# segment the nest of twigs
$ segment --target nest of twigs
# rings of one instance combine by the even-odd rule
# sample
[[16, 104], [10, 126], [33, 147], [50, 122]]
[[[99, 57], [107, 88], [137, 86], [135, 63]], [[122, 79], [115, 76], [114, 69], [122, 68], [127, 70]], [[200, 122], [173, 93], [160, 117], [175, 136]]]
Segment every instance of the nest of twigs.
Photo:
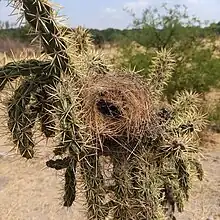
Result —
[[[121, 142], [120, 139], [128, 143], [138, 139], [148, 130], [152, 120], [153, 110], [152, 101], [150, 97], [150, 92], [142, 80], [133, 74], [116, 74], [95, 75], [95, 76], [87, 77], [86, 81], [81, 91], [82, 101], [82, 112], [81, 117], [87, 126], [90, 133], [96, 140], [97, 143], [102, 145], [105, 139], [109, 139]], [[104, 146], [98, 146], [102, 148]]]

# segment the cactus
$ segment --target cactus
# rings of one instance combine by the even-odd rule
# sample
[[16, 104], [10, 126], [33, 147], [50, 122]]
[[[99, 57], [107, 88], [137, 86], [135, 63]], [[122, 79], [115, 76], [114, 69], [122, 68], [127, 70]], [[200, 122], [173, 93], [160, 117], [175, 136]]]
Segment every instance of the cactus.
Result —
[[170, 50], [163, 49], [157, 52], [150, 68], [150, 75], [146, 80], [133, 71], [120, 69], [110, 65], [100, 54], [95, 53], [90, 34], [81, 27], [72, 30], [57, 24], [51, 5], [45, 0], [14, 0], [11, 4], [22, 11], [23, 15], [43, 47], [44, 59], [35, 59], [9, 63], [0, 68], [0, 90], [2, 91], [7, 83], [21, 77], [23, 80], [8, 103], [8, 126], [12, 134], [13, 140], [18, 147], [22, 156], [30, 160], [34, 155], [34, 145], [33, 136], [35, 122], [39, 121], [41, 125], [41, 132], [48, 138], [58, 138], [58, 143], [53, 153], [61, 158], [45, 162], [48, 167], [58, 170], [65, 169], [64, 206], [71, 207], [76, 198], [76, 173], [80, 170], [85, 192], [88, 219], [104, 219], [108, 217], [119, 220], [132, 219], [173, 219], [176, 207], [182, 212], [185, 200], [188, 200], [191, 181], [194, 174], [201, 180], [203, 175], [202, 168], [198, 160], [199, 142], [198, 134], [205, 126], [205, 117], [199, 110], [199, 96], [192, 92], [185, 92], [176, 95], [175, 99], [170, 104], [166, 104], [161, 101], [163, 90], [175, 70], [175, 57]]

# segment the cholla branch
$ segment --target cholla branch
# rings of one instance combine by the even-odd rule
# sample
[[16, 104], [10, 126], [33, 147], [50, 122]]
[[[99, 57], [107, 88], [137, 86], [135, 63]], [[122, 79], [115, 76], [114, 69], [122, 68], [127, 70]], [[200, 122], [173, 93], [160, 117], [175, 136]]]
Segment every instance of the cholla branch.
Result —
[[14, 7], [20, 9], [40, 41], [48, 58], [45, 62], [40, 59], [10, 63], [0, 69], [0, 90], [4, 89], [6, 83], [21, 76], [23, 80], [8, 104], [8, 125], [14, 141], [23, 156], [29, 159], [34, 156], [33, 128], [38, 118], [41, 125], [41, 132], [48, 138], [59, 138], [54, 154], [63, 159], [51, 160], [47, 161], [46, 166], [58, 170], [65, 169], [64, 206], [70, 207], [76, 199], [76, 171], [80, 169], [85, 192], [88, 219], [104, 219], [108, 217], [121, 220], [173, 219], [177, 207], [178, 211], [183, 211], [185, 201], [189, 198], [192, 177], [196, 175], [201, 180], [203, 175], [202, 168], [198, 158], [200, 140], [198, 133], [205, 127], [205, 116], [199, 109], [200, 103], [197, 95], [190, 92], [179, 93], [171, 103], [162, 103], [161, 100], [165, 87], [175, 71], [175, 57], [171, 50], [163, 49], [157, 52], [152, 62], [147, 80], [140, 77], [137, 73], [110, 66], [106, 60], [98, 54], [94, 53], [91, 37], [87, 30], [80, 27], [73, 30], [58, 24], [51, 6], [46, 0], [13, 0]]
[[170, 48], [169, 50], [165, 48], [158, 51], [156, 52], [156, 56], [152, 58], [152, 63], [149, 70], [149, 75], [148, 79], [150, 87], [152, 87], [156, 94], [155, 93], [156, 96], [161, 95], [165, 87], [172, 76], [173, 73], [175, 68], [175, 57]]
[[34, 59], [33, 60], [31, 59], [32, 60], [13, 62], [11, 62], [2, 67], [0, 67], [0, 91], [3, 90], [7, 82], [12, 81], [21, 76], [27, 76], [36, 75], [41, 76], [42, 73], [42, 76], [42, 77], [46, 75], [43, 74], [44, 73], [46, 68], [50, 65], [50, 61], [41, 61]]

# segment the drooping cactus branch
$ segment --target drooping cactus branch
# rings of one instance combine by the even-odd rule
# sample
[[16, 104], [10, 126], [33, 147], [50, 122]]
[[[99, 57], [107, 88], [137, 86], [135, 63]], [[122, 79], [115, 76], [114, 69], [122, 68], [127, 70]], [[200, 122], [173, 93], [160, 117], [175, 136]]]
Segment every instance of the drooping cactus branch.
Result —
[[29, 59], [31, 60], [19, 61], [15, 62], [11, 62], [2, 67], [0, 67], [0, 91], [2, 91], [7, 82], [12, 81], [21, 76], [28, 76], [32, 75], [39, 76], [46, 76], [45, 70], [47, 69], [50, 64], [50, 61], [40, 61], [36, 59]]
[[[44, 48], [44, 50], [52, 59], [49, 61], [41, 61], [35, 60], [16, 62], [11, 63], [0, 69], [0, 89], [2, 90], [7, 82], [15, 79], [19, 76], [31, 77], [39, 87], [38, 89], [31, 87], [29, 89], [29, 96], [34, 96], [37, 101], [32, 109], [36, 111], [41, 120], [41, 125], [43, 133], [48, 137], [55, 135], [55, 124], [53, 118], [52, 112], [55, 104], [53, 99], [54, 95], [51, 91], [55, 91], [55, 88], [59, 80], [61, 72], [68, 72], [69, 68], [69, 57], [66, 51], [66, 44], [63, 38], [63, 30], [58, 29], [58, 25], [54, 17], [54, 13], [47, 1], [33, 0], [24, 0], [22, 1], [12, 1], [12, 6], [17, 7], [22, 10], [26, 19], [40, 40]], [[9, 119], [15, 123], [17, 123], [22, 114], [21, 110], [17, 118]], [[22, 102], [22, 108], [26, 110], [28, 102]], [[47, 91], [49, 87], [51, 88], [50, 92]], [[13, 117], [11, 113], [9, 116]], [[26, 154], [22, 154], [26, 157]], [[9, 106], [11, 106], [10, 102]]]
[[57, 170], [66, 169], [65, 174], [65, 184], [64, 188], [65, 192], [64, 197], [64, 206], [69, 207], [71, 206], [75, 199], [76, 195], [76, 176], [75, 178], [76, 172], [76, 168], [77, 162], [76, 158], [70, 157], [69, 156], [62, 159], [52, 160], [47, 161], [46, 164], [49, 167]]
[[[13, 139], [17, 144], [19, 148], [22, 155], [29, 159], [34, 155], [33, 149], [34, 143], [32, 137], [33, 135], [31, 130], [35, 123], [37, 116], [40, 116], [42, 123], [42, 128], [47, 137], [48, 136], [54, 135], [53, 127], [55, 127], [53, 116], [49, 111], [53, 107], [54, 101], [50, 99], [50, 94], [44, 91], [43, 95], [44, 100], [42, 103], [42, 88], [46, 88], [48, 86], [54, 87], [59, 80], [59, 72], [54, 71], [52, 77], [49, 73], [50, 69], [50, 61], [40, 61], [34, 59], [27, 61], [12, 62], [6, 65], [0, 69], [1, 90], [3, 89], [7, 82], [12, 81], [21, 76], [26, 77], [26, 78], [21, 85], [15, 92], [13, 98], [9, 101], [8, 105], [9, 121], [9, 127], [13, 135]], [[30, 101], [31, 96], [34, 96], [36, 100], [28, 106]]]
[[13, 140], [14, 142], [18, 147], [22, 156], [26, 157], [28, 159], [32, 158], [34, 154], [33, 148], [34, 146], [32, 128], [33, 128], [36, 117], [36, 112], [32, 112], [31, 109], [27, 110], [27, 105], [29, 104], [31, 96], [31, 91], [33, 91], [33, 89], [36, 89], [36, 85], [32, 85], [34, 84], [29, 81], [26, 81], [16, 90], [14, 95], [10, 101], [8, 105], [8, 115], [9, 117], [8, 126], [13, 135]]
[[64, 191], [65, 191], [63, 199], [64, 201], [64, 205], [65, 207], [69, 207], [72, 206], [73, 202], [75, 201], [76, 195], [76, 168], [77, 162], [74, 158], [70, 161], [69, 165], [66, 170], [65, 175], [65, 182]]

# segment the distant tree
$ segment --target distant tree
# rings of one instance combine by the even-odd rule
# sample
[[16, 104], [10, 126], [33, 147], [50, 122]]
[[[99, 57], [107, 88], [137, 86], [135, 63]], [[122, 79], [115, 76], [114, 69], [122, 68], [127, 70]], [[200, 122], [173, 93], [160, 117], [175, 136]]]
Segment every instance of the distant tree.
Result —
[[9, 21], [6, 21], [5, 24], [5, 29], [9, 29], [10, 25]]
[[4, 27], [4, 22], [0, 21], [0, 29], [3, 29]]
[[134, 54], [129, 51], [133, 48], [129, 48], [127, 43], [122, 50], [125, 60], [123, 64], [132, 68], [143, 69], [142, 74], [147, 76], [151, 58], [155, 49], [166, 48], [171, 48], [176, 56], [177, 63], [176, 64], [176, 70], [164, 93], [169, 101], [176, 92], [185, 89], [192, 89], [202, 93], [208, 91], [211, 87], [219, 85], [220, 75], [219, 71], [220, 67], [220, 63], [218, 59], [213, 57], [214, 45], [210, 43], [207, 47], [204, 42], [204, 38], [209, 39], [214, 38], [215, 36], [214, 32], [210, 30], [202, 28], [203, 23], [198, 19], [192, 16], [189, 16], [186, 6], [175, 5], [173, 8], [168, 8], [166, 4], [163, 4], [161, 9], [150, 7], [144, 10], [142, 16], [138, 19], [134, 13], [129, 12], [133, 18], [133, 28], [141, 30], [135, 41], [145, 49], [145, 53], [138, 52]]
[[97, 34], [93, 35], [93, 39], [95, 39], [93, 41], [95, 45], [99, 48], [101, 48], [104, 43], [105, 42], [104, 37], [101, 33], [95, 33]]
[[213, 30], [215, 32], [217, 32], [215, 33], [219, 35], [220, 33], [220, 22], [216, 22], [218, 23], [211, 23], [209, 27], [207, 28]]

